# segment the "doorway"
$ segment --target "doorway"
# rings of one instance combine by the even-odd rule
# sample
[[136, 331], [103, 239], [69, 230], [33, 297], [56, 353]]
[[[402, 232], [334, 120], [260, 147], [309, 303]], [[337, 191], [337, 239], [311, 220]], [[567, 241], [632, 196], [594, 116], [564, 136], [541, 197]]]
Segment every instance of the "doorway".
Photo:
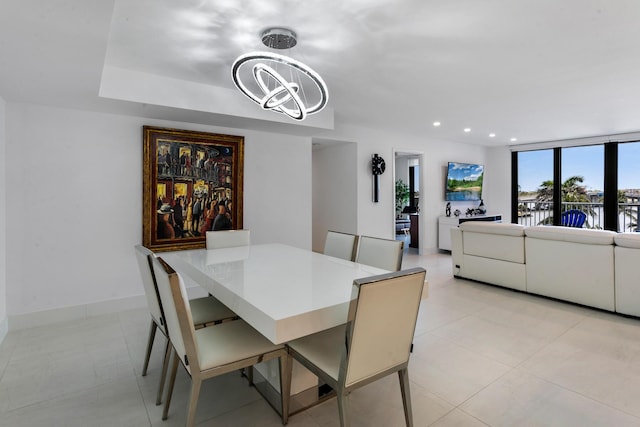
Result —
[[424, 227], [422, 223], [423, 216], [419, 214], [425, 207], [424, 189], [422, 185], [423, 167], [423, 153], [417, 151], [394, 149], [394, 180], [395, 184], [394, 191], [395, 195], [394, 212], [394, 231], [396, 240], [404, 241], [405, 253], [414, 253], [419, 254], [423, 252], [423, 245], [421, 237]]

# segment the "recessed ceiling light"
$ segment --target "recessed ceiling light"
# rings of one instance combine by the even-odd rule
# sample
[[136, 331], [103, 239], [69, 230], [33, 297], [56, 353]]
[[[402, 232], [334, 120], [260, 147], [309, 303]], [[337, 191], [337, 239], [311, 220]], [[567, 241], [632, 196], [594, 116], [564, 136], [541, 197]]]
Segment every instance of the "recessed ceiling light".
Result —
[[517, 140], [517, 138], [511, 138], [510, 141], [512, 142], [516, 142]]
[[494, 133], [490, 133], [489, 136], [490, 137], [492, 138], [496, 136], [496, 134]]
[[436, 122], [433, 122], [433, 126], [436, 127], [440, 126], [442, 124], [438, 121], [434, 121]]
[[471, 131], [471, 129], [469, 128], [465, 128], [464, 131], [465, 132], [467, 133]]

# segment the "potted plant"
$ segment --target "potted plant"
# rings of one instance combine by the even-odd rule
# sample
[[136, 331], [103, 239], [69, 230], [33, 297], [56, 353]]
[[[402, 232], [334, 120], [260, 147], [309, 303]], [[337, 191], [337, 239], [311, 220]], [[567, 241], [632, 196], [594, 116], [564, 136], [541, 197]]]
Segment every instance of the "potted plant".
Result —
[[397, 179], [395, 183], [395, 204], [396, 214], [399, 218], [404, 207], [408, 204], [409, 198], [409, 186], [402, 181], [401, 179]]

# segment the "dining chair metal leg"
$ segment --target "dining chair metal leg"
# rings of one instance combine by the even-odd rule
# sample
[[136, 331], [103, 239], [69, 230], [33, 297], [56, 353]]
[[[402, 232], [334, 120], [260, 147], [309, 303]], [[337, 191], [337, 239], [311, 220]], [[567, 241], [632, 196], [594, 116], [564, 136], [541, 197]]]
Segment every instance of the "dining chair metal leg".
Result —
[[198, 378], [192, 378], [192, 383], [189, 402], [188, 405], [188, 413], [187, 418], [186, 427], [192, 427], [195, 423], [195, 418], [200, 390], [201, 386], [201, 380]]
[[147, 349], [144, 363], [142, 372], [142, 376], [146, 376], [152, 348], [153, 346], [157, 325], [152, 318], [149, 333]]
[[288, 421], [290, 398], [291, 377], [292, 365], [292, 358], [287, 351], [287, 354], [279, 357], [280, 367], [280, 381], [281, 399], [282, 421], [283, 425], [287, 425]]
[[168, 416], [168, 412], [174, 387], [177, 370], [179, 362], [179, 357], [176, 351], [172, 351], [173, 355], [174, 355], [171, 369], [169, 386], [167, 392], [165, 399], [165, 403], [162, 416], [162, 420], [166, 420]]
[[167, 337], [166, 342], [162, 370], [156, 400], [156, 406], [160, 405], [162, 401], [162, 395], [164, 390], [164, 386], [166, 378], [168, 367], [170, 359], [171, 347], [171, 342]]
[[408, 427], [413, 427], [412, 410], [410, 392], [410, 384], [408, 374], [408, 369], [406, 368], [398, 371], [400, 385], [402, 398], [405, 417], [406, 425]]
[[249, 385], [250, 386], [254, 386], [254, 382], [253, 381], [254, 375], [253, 366], [250, 366], [246, 368], [245, 371]]
[[343, 390], [337, 390], [337, 400], [339, 413], [340, 423], [341, 427], [349, 427], [349, 423], [347, 411], [348, 411], [347, 396], [349, 395]]

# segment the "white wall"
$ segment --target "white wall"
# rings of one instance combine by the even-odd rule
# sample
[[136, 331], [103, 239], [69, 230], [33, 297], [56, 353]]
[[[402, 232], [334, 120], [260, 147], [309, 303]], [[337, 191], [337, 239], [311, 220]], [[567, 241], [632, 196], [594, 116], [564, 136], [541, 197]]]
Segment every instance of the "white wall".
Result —
[[64, 109], [8, 103], [6, 109], [6, 172], [7, 228], [6, 245], [11, 249], [7, 254], [7, 307], [10, 320], [24, 320], [25, 314], [71, 306], [79, 307], [71, 317], [91, 313], [91, 304], [107, 301], [144, 301], [132, 247], [141, 242], [142, 200], [142, 124], [241, 135], [245, 135], [244, 227], [252, 229], [252, 240], [257, 243], [277, 241], [305, 248], [311, 248], [311, 138], [266, 133]]
[[[319, 214], [313, 225], [315, 240], [329, 228], [388, 238], [394, 238], [394, 177], [390, 170], [394, 151], [424, 152], [421, 188], [423, 246], [428, 250], [437, 248], [437, 217], [444, 213], [444, 169], [448, 161], [487, 163], [484, 148], [440, 141], [426, 141], [419, 137], [359, 128], [345, 128], [331, 133], [332, 139], [356, 142], [319, 155], [322, 174], [332, 178], [323, 185], [312, 183], [312, 138], [183, 123], [31, 105], [7, 103], [6, 108], [6, 165], [4, 187], [6, 191], [6, 247], [0, 249], [6, 252], [6, 312], [13, 327], [28, 326], [26, 318], [37, 312], [60, 312], [59, 308], [72, 307], [65, 315], [75, 318], [128, 305], [145, 304], [131, 247], [141, 242], [142, 124], [242, 135], [245, 137], [245, 177], [244, 226], [252, 230], [252, 240], [257, 243], [277, 241], [304, 248], [312, 248], [312, 194], [317, 193], [348, 207], [329, 218]], [[388, 169], [381, 177], [380, 203], [373, 203], [370, 163], [373, 152], [387, 159]], [[488, 191], [485, 202], [490, 208], [508, 202], [508, 192]]]
[[6, 158], [5, 119], [5, 101], [0, 97], [0, 344], [3, 340], [8, 332], [7, 306], [6, 301], [6, 256], [7, 252], [6, 227]]
[[511, 150], [507, 147], [491, 147], [487, 149], [487, 158], [485, 164], [485, 171], [483, 192], [485, 205], [489, 214], [502, 214], [503, 222], [511, 222]]
[[327, 145], [313, 150], [313, 185], [312, 189], [313, 199], [313, 250], [319, 252], [323, 251], [327, 231], [332, 230], [355, 234], [357, 230], [357, 193], [356, 170], [356, 143], [343, 143], [345, 144]]
[[[405, 156], [397, 156], [395, 159], [395, 181], [396, 180], [400, 179], [407, 185], [409, 185], [409, 157]], [[394, 186], [395, 182], [394, 180]], [[395, 186], [394, 190], [395, 192]]]
[[312, 161], [311, 138], [233, 129], [226, 129], [224, 133], [245, 135], [244, 198], [244, 228], [251, 229], [251, 239], [253, 243], [266, 243], [279, 242], [311, 250], [312, 238], [312, 195], [310, 191], [312, 184]]
[[[342, 127], [331, 134], [333, 138], [357, 142], [357, 162], [358, 234], [395, 239], [395, 177], [391, 171], [391, 164], [394, 160], [393, 151], [423, 152], [423, 170], [421, 170], [420, 201], [421, 209], [420, 224], [424, 252], [435, 251], [437, 247], [437, 218], [445, 213], [444, 184], [447, 161], [454, 161], [485, 164], [486, 147], [432, 140], [428, 141], [416, 135], [403, 135], [397, 132], [351, 127]], [[383, 157], [387, 163], [387, 170], [380, 178], [380, 199], [378, 203], [373, 203], [372, 194], [371, 156], [375, 153]], [[493, 199], [489, 198], [484, 203], [492, 203]]]

